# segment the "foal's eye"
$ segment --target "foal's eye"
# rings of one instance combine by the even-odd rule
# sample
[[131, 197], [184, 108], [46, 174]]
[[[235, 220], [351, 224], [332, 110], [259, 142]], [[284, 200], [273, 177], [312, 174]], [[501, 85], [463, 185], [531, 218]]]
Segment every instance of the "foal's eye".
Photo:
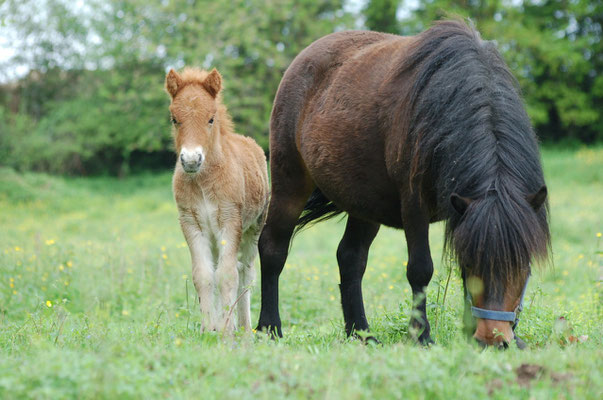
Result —
[[175, 118], [174, 116], [171, 116], [171, 123], [174, 125], [178, 125], [179, 123]]
[[210, 125], [214, 123], [214, 117], [212, 117], [208, 122]]

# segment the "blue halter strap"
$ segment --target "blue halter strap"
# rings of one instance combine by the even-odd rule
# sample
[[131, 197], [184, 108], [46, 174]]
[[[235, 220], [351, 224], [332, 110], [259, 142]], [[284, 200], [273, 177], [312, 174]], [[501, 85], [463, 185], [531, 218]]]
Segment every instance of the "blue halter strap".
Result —
[[511, 312], [490, 310], [485, 309], [473, 306], [472, 302], [472, 298], [470, 293], [467, 289], [467, 296], [466, 300], [471, 306], [471, 312], [473, 316], [477, 318], [484, 319], [503, 321], [513, 322], [513, 331], [517, 325], [519, 321], [519, 316], [523, 308], [524, 297], [529, 280], [529, 274], [528, 277], [523, 288], [519, 304], [515, 310]]

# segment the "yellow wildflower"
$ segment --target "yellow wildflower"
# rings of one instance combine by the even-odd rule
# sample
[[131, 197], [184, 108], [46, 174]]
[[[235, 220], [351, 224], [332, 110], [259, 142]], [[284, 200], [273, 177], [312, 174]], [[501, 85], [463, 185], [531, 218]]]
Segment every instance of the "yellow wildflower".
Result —
[[52, 307], [52, 302], [49, 300], [46, 301], [46, 306], [50, 308]]
[[22, 248], [18, 247], [20, 246], [15, 246], [15, 251], [17, 252], [22, 251]]
[[122, 309], [122, 314], [123, 316], [127, 316], [129, 315], [129, 311], [124, 309], [123, 311]]
[[73, 264], [72, 261], [67, 261], [66, 265], [68, 266], [66, 267], [72, 268]]
[[162, 254], [162, 258], [165, 260], [168, 258], [166, 254]]
[[227, 245], [226, 244], [226, 240], [223, 240], [219, 243], [223, 246]]
[[51, 246], [51, 245], [55, 244], [55, 240], [53, 239], [49, 239], [45, 241], [45, 243], [47, 246]]
[[394, 286], [393, 285], [389, 285], [389, 289], [392, 290], [394, 289]]
[[182, 340], [180, 338], [176, 338], [174, 341], [174, 343], [176, 346], [180, 346], [182, 344]]
[[10, 282], [12, 283], [9, 284], [10, 288], [14, 288], [15, 287], [14, 283]]
[[602, 237], [602, 233], [600, 232], [599, 232], [596, 234], [597, 238], [601, 238]]
[[60, 264], [58, 268], [59, 268], [60, 271], [63, 271], [64, 269], [64, 265], [62, 264]]
[[187, 279], [187, 275], [185, 274], [183, 274], [182, 277], [183, 280], [186, 280]]

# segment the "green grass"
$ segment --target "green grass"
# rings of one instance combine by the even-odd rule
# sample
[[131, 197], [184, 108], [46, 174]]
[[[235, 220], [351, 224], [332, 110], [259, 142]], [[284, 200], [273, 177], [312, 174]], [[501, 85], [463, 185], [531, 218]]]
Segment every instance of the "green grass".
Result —
[[[332, 221], [314, 226], [297, 236], [281, 279], [281, 313], [285, 338], [274, 342], [260, 335], [230, 339], [211, 333], [199, 335], [199, 313], [190, 279], [190, 259], [178, 223], [168, 173], [127, 178], [62, 178], [36, 174], [19, 174], [0, 168], [0, 398], [267, 398], [321, 398], [332, 399], [393, 398], [485, 398], [489, 393], [495, 398], [601, 398], [603, 394], [601, 283], [601, 249], [603, 181], [603, 148], [588, 148], [576, 151], [545, 150], [544, 161], [551, 202], [554, 266], [535, 273], [529, 287], [519, 333], [530, 345], [526, 352], [482, 350], [464, 340], [461, 333], [462, 289], [457, 270], [453, 272], [445, 303], [442, 299], [449, 268], [441, 261], [443, 226], [432, 224], [431, 241], [436, 271], [428, 292], [429, 315], [436, 344], [427, 350], [412, 343], [406, 334], [412, 296], [405, 275], [406, 247], [402, 231], [382, 229], [372, 247], [363, 287], [369, 324], [384, 346], [365, 345], [345, 338], [339, 300], [335, 250], [343, 229], [343, 222]], [[523, 363], [543, 367], [528, 384], [519, 384], [517, 370]], [[259, 312], [259, 289], [257, 283], [252, 296], [252, 317], [255, 323]]]

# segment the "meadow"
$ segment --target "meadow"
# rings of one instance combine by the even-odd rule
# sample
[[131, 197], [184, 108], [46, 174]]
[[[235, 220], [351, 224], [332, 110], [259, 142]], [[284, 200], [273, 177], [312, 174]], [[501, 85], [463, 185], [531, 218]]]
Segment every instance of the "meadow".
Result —
[[[433, 224], [430, 234], [436, 271], [428, 291], [428, 312], [436, 345], [424, 349], [407, 338], [412, 295], [405, 276], [406, 250], [403, 232], [383, 227], [372, 246], [363, 286], [368, 321], [382, 345], [368, 345], [344, 337], [335, 252], [345, 222], [334, 220], [311, 227], [297, 236], [281, 279], [281, 314], [285, 338], [274, 341], [259, 333], [226, 338], [216, 333], [199, 334], [199, 310], [191, 281], [189, 253], [178, 225], [169, 172], [120, 178], [70, 178], [0, 169], [0, 398], [66, 399], [167, 398], [273, 399], [458, 398], [562, 398], [599, 399], [603, 397], [602, 241], [603, 147], [568, 150], [549, 148], [542, 151], [552, 214], [553, 262], [533, 272], [518, 333], [530, 345], [526, 351], [483, 349], [466, 341], [461, 331], [462, 288], [458, 270], [442, 258], [442, 224]], [[257, 281], [252, 296], [252, 321], [257, 322], [260, 293]]]

